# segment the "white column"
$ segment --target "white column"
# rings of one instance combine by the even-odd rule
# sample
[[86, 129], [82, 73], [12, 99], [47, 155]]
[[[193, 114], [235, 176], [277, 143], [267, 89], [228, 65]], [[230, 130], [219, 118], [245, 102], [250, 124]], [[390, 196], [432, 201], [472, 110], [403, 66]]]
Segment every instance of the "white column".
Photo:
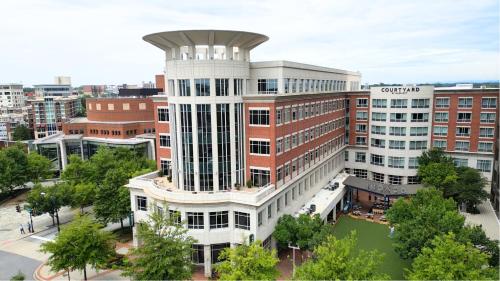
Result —
[[198, 133], [197, 115], [196, 113], [197, 111], [196, 104], [191, 104], [192, 132], [193, 149], [194, 181], [194, 190], [196, 191], [200, 191], [199, 172], [199, 161], [198, 140], [198, 136], [197, 131]]
[[235, 124], [235, 106], [234, 102], [229, 104], [230, 108], [230, 119], [229, 117], [230, 124], [229, 122], [230, 128], [230, 150], [231, 156], [230, 154], [231, 168], [231, 184], [230, 188], [233, 188], [236, 181], [236, 142], [235, 137], [236, 139]]
[[218, 174], [219, 174], [218, 165], [218, 156], [217, 133], [217, 110], [216, 103], [214, 102], [212, 103], [211, 104], [211, 128], [212, 132], [211, 136], [212, 140], [212, 149], [213, 177], [214, 191], [218, 191], [219, 189]]
[[204, 245], [204, 273], [205, 277], [211, 277], [212, 270], [211, 255], [211, 249], [210, 245]]
[[176, 108], [175, 112], [176, 116], [176, 125], [175, 127], [176, 131], [175, 132], [171, 132], [171, 136], [175, 134], [177, 138], [177, 146], [178, 150], [177, 157], [177, 165], [178, 181], [179, 183], [178, 188], [180, 189], [184, 189], [184, 183], [183, 178], [184, 180], [183, 172], [182, 172], [184, 168], [182, 156], [182, 144], [183, 146], [181, 135], [181, 118], [180, 105], [178, 104], [174, 104], [175, 108]]

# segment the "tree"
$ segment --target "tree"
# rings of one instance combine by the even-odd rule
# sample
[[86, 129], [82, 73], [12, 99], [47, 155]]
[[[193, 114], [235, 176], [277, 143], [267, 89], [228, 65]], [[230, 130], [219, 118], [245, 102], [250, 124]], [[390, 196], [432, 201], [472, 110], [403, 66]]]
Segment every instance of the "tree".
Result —
[[44, 243], [41, 247], [42, 252], [51, 254], [47, 262], [51, 267], [53, 271], [66, 270], [82, 270], [84, 274], [84, 280], [87, 280], [86, 268], [87, 264], [94, 268], [105, 265], [108, 260], [115, 255], [114, 244], [114, 238], [111, 233], [101, 230], [101, 225], [93, 221], [88, 216], [82, 216], [77, 218], [65, 227], [61, 231], [54, 241]]
[[27, 159], [28, 169], [30, 181], [31, 180], [36, 183], [53, 176], [52, 168], [52, 164], [50, 160], [43, 156], [35, 152], [31, 152], [33, 153], [28, 154]]
[[422, 182], [428, 186], [432, 186], [438, 188], [444, 192], [446, 197], [450, 197], [450, 189], [457, 181], [458, 177], [453, 164], [451, 163], [430, 163], [426, 165], [419, 166], [418, 172], [418, 176], [421, 178]]
[[129, 190], [124, 186], [128, 180], [127, 174], [121, 169], [113, 169], [108, 171], [101, 185], [97, 189], [94, 205], [94, 210], [96, 217], [105, 223], [120, 221], [123, 230], [123, 218], [127, 216], [130, 212], [130, 197]]
[[450, 157], [445, 155], [444, 150], [439, 148], [431, 148], [430, 150], [426, 151], [424, 151], [418, 159], [419, 166], [425, 166], [431, 163], [448, 163], [453, 164], [453, 159]]
[[31, 130], [24, 125], [19, 125], [13, 130], [12, 137], [13, 141], [19, 141], [30, 140], [33, 138]]
[[456, 241], [453, 233], [441, 235], [432, 240], [430, 247], [424, 247], [421, 254], [416, 257], [412, 264], [412, 268], [407, 273], [408, 279], [413, 280], [498, 280], [498, 271], [488, 265], [488, 255], [479, 251], [470, 243], [463, 244]]
[[273, 236], [277, 241], [280, 248], [287, 248], [289, 243], [298, 246], [304, 250], [312, 250], [318, 243], [323, 241], [325, 237], [332, 234], [333, 230], [333, 226], [324, 223], [318, 215], [311, 216], [306, 214], [302, 214], [297, 218], [290, 215], [284, 215], [280, 217], [274, 231]]
[[227, 248], [222, 251], [218, 258], [223, 261], [214, 268], [219, 275], [219, 280], [275, 280], [280, 274], [276, 267], [279, 261], [275, 250], [270, 251], [262, 247], [260, 240], [248, 245], [246, 244], [238, 246], [234, 248]]
[[22, 145], [16, 143], [16, 145], [0, 150], [0, 190], [4, 192], [8, 192], [12, 191], [16, 187], [22, 186], [29, 180], [28, 161], [26, 154], [23, 149]]
[[92, 180], [95, 178], [94, 173], [94, 169], [92, 169], [90, 161], [86, 161], [82, 160], [80, 156], [74, 154], [69, 156], [68, 160], [68, 164], [61, 174], [61, 179], [65, 181], [72, 185], [83, 183], [92, 183]]
[[434, 188], [426, 188], [418, 191], [417, 194], [409, 199], [403, 198], [398, 199], [388, 211], [387, 216], [389, 222], [395, 226], [395, 232], [394, 236], [395, 242], [395, 249], [404, 258], [414, 258], [419, 254], [422, 248], [429, 245], [434, 236], [444, 234], [450, 232], [459, 233], [464, 225], [464, 217], [457, 212], [456, 203], [450, 198], [445, 200], [442, 196], [442, 192]]
[[97, 188], [94, 184], [90, 183], [80, 183], [71, 188], [71, 195], [71, 204], [70, 202], [71, 207], [79, 207], [81, 211], [82, 215], [83, 213], [83, 208], [92, 204], [95, 200]]
[[50, 187], [44, 187], [39, 184], [35, 184], [34, 188], [28, 193], [27, 202], [29, 207], [33, 210], [36, 215], [40, 214], [47, 213], [51, 216], [53, 221], [53, 225], [55, 225], [55, 218], [57, 221], [57, 225], [59, 229], [59, 221], [58, 212], [61, 207], [70, 204], [71, 200], [71, 192], [68, 191], [68, 187], [65, 183], [60, 183]]
[[354, 231], [343, 239], [337, 239], [332, 235], [327, 237], [326, 240], [314, 249], [314, 258], [307, 261], [297, 268], [294, 279], [299, 280], [375, 280], [388, 279], [387, 275], [379, 273], [377, 269], [381, 263], [384, 256], [376, 251], [355, 251], [357, 239]]
[[[138, 232], [138, 239], [142, 244], [138, 247], [131, 249], [131, 259], [126, 262], [123, 275], [129, 276], [136, 280], [187, 280], [191, 278], [192, 274], [192, 244], [196, 242], [193, 238], [187, 235], [187, 229], [181, 224], [177, 224], [178, 215], [169, 215], [163, 211], [158, 211], [149, 213], [147, 221], [137, 225]], [[163, 206], [162, 210], [168, 210], [168, 206]]]
[[486, 185], [486, 179], [482, 177], [479, 171], [475, 169], [468, 167], [459, 167], [455, 169], [457, 169], [458, 179], [452, 188], [453, 197], [459, 204], [462, 203], [466, 204], [468, 211], [474, 211], [476, 205], [485, 200], [490, 196], [484, 189]]
[[464, 244], [468, 242], [472, 243], [472, 245], [488, 255], [490, 257], [489, 262], [490, 266], [494, 267], [498, 267], [499, 263], [500, 255], [500, 249], [499, 245], [498, 240], [492, 240], [487, 237], [483, 229], [479, 226], [465, 226], [462, 230], [457, 236], [457, 240]]

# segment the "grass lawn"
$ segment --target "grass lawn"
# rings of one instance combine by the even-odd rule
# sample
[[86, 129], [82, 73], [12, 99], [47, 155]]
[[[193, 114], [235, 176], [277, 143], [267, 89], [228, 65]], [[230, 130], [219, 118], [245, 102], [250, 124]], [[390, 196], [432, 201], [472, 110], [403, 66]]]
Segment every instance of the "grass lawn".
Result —
[[364, 250], [373, 250], [375, 249], [384, 254], [383, 262], [380, 266], [380, 272], [388, 274], [393, 280], [400, 280], [404, 279], [404, 268], [410, 267], [410, 262], [406, 260], [401, 259], [392, 246], [393, 241], [389, 236], [389, 230], [388, 226], [359, 219], [354, 219], [348, 216], [341, 216], [335, 226], [334, 231], [334, 235], [338, 238], [342, 238], [355, 229], [357, 233], [357, 248]]

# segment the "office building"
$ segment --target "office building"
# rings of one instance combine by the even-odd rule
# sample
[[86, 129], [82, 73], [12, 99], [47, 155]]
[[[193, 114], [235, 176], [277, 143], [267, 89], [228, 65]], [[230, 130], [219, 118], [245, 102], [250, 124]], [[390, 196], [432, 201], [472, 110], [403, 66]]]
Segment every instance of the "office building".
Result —
[[62, 127], [63, 123], [76, 116], [81, 110], [80, 100], [75, 97], [62, 97], [46, 96], [48, 97], [39, 98], [30, 101], [33, 108], [34, 124], [34, 131], [35, 139], [43, 138], [50, 135], [57, 133], [58, 131], [62, 131]]
[[70, 84], [64, 84], [66, 85], [58, 84], [41, 84], [37, 85], [33, 85], [34, 87], [35, 93], [35, 97], [39, 98], [48, 97], [68, 97], [72, 95], [72, 88]]
[[23, 85], [21, 84], [9, 83], [11, 84], [0, 84], [0, 107], [9, 107], [18, 108], [26, 105], [26, 98], [23, 91]]

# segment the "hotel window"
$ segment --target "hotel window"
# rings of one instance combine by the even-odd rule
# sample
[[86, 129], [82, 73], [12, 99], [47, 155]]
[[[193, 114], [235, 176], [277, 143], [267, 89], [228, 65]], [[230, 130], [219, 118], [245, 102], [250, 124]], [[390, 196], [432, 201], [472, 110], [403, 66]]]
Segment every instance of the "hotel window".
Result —
[[481, 127], [480, 130], [480, 137], [482, 137], [493, 138], [494, 136], [494, 129], [492, 126], [491, 128]]
[[187, 225], [188, 229], [203, 229], [204, 227], [204, 213], [202, 212], [187, 212]]
[[220, 211], [218, 212], [211, 212], [209, 213], [210, 223], [210, 229], [228, 228], [229, 222], [228, 215], [229, 217], [228, 211]]
[[407, 120], [407, 114], [405, 113], [391, 113], [390, 116], [390, 121], [393, 122], [406, 122]]
[[371, 146], [374, 147], [385, 148], [385, 140], [381, 139], [373, 138], [371, 138]]
[[250, 143], [250, 152], [251, 154], [268, 155], [270, 154], [270, 141], [268, 140], [252, 140], [251, 138]]
[[468, 165], [468, 159], [464, 158], [453, 158], [453, 162], [456, 167], [467, 167]]
[[391, 108], [407, 108], [407, 100], [405, 99], [392, 99], [391, 102]]
[[355, 176], [361, 178], [365, 178], [366, 180], [367, 176], [367, 170], [363, 169], [354, 169], [354, 171], [353, 171]]
[[427, 136], [428, 134], [428, 127], [411, 127], [410, 130], [410, 136]]
[[181, 96], [190, 96], [190, 80], [188, 79], [180, 79], [178, 80], [179, 94]]
[[171, 176], [171, 161], [169, 160], [165, 160], [161, 159], [160, 161], [161, 171], [165, 176]]
[[258, 221], [256, 222], [258, 222], [258, 226], [261, 226], [263, 223], [263, 211], [259, 211], [257, 217], [258, 217]]
[[366, 145], [367, 143], [366, 137], [356, 137], [356, 145]]
[[304, 90], [304, 92], [309, 92], [309, 79], [305, 79], [303, 84]]
[[459, 98], [458, 107], [461, 108], [472, 108], [473, 99], [471, 98]]
[[365, 133], [367, 130], [367, 125], [365, 124], [356, 124], [356, 132]]
[[433, 147], [438, 148], [445, 150], [447, 149], [447, 141], [445, 140], [434, 140], [433, 143]]
[[108, 105], [108, 110], [113, 111], [114, 109], [114, 104], [110, 103]]
[[269, 110], [267, 109], [250, 109], [249, 112], [250, 118], [249, 116], [250, 121], [250, 125], [264, 126], [268, 126], [270, 123], [269, 114]]
[[410, 141], [409, 145], [409, 149], [412, 150], [425, 150], [427, 147], [427, 141]]
[[386, 121], [386, 113], [372, 112], [372, 121]]
[[143, 196], [136, 196], [137, 210], [142, 211], [147, 211], [147, 198]]
[[493, 152], [493, 143], [491, 142], [479, 142], [478, 145], [478, 151], [481, 152]]
[[158, 114], [158, 121], [161, 122], [169, 122], [169, 112], [168, 108], [159, 108], [161, 107], [157, 108]]
[[434, 117], [434, 121], [439, 122], [448, 122], [448, 118], [449, 114], [448, 112], [436, 112]]
[[356, 107], [359, 108], [363, 108], [368, 107], [368, 99], [364, 98], [360, 98], [356, 99]]
[[160, 137], [160, 147], [167, 147], [167, 148], [171, 147], [171, 142], [170, 135], [162, 134], [158, 137]]
[[448, 131], [448, 127], [442, 126], [434, 126], [433, 131], [433, 135], [438, 136], [447, 136]]
[[278, 80], [276, 79], [258, 79], [258, 93], [261, 94], [276, 94], [278, 91]]
[[170, 93], [170, 95], [174, 95], [175, 93], [175, 80], [171, 79], [169, 79], [168, 82], [168, 93]]
[[372, 107], [375, 108], [386, 108], [387, 106], [387, 100], [385, 99], [373, 99], [372, 102]]
[[100, 111], [101, 109], [101, 104], [97, 103], [96, 106], [96, 110]]
[[470, 142], [468, 141], [456, 141], [455, 144], [455, 150], [458, 151], [469, 151], [470, 147]]
[[371, 154], [371, 162], [369, 162], [373, 165], [382, 166], [384, 166], [384, 157], [383, 155]]
[[216, 96], [229, 96], [229, 79], [215, 79], [215, 82]]
[[282, 197], [278, 197], [280, 198], [277, 198], [276, 205], [276, 213], [279, 213], [281, 209], [281, 205]]
[[448, 108], [449, 106], [449, 98], [436, 98], [436, 108]]
[[206, 78], [202, 78], [204, 79], [195, 79], [194, 82], [195, 82], [195, 86], [196, 96], [210, 96], [210, 79]]
[[402, 183], [402, 178], [404, 177], [400, 176], [392, 175], [388, 175], [388, 183], [390, 184], [397, 185], [401, 185]]
[[412, 108], [429, 108], [430, 102], [430, 100], [428, 99], [412, 99]]
[[355, 155], [355, 162], [364, 163], [366, 162], [366, 153], [364, 152], [356, 152]]
[[390, 127], [390, 135], [397, 136], [406, 136], [406, 128], [404, 127]]
[[290, 191], [289, 191], [285, 193], [285, 206], [288, 206], [289, 202], [290, 195]]
[[408, 176], [407, 178], [408, 184], [420, 184], [420, 178], [419, 180], [418, 176]]
[[243, 79], [234, 79], [233, 81], [234, 89], [233, 87], [234, 95], [235, 96], [242, 96], [243, 94]]
[[471, 120], [472, 113], [468, 112], [459, 112], [457, 115], [457, 122], [470, 122]]
[[419, 166], [418, 162], [418, 158], [416, 157], [409, 157], [408, 166], [409, 169], [417, 169]]
[[276, 112], [276, 125], [278, 125], [282, 124], [282, 113], [283, 113], [282, 109], [277, 109]]
[[284, 93], [288, 93], [290, 92], [289, 88], [290, 90], [290, 80], [289, 78], [285, 78], [284, 81]]
[[491, 172], [491, 160], [477, 160], [477, 164], [476, 167], [479, 171], [484, 172]]
[[291, 147], [290, 136], [286, 136], [284, 139], [284, 151], [288, 151]]
[[279, 154], [283, 152], [283, 139], [277, 139], [276, 142], [276, 153]]
[[392, 149], [404, 150], [406, 142], [405, 141], [397, 140], [390, 140], [389, 143], [389, 148]]
[[345, 150], [347, 151], [344, 151], [344, 159], [345, 161], [349, 161], [349, 151]]
[[496, 108], [497, 106], [497, 98], [493, 98], [495, 97], [491, 98], [482, 98], [482, 108]]
[[267, 217], [268, 219], [272, 218], [273, 213], [272, 206], [274, 204], [270, 203], [267, 207]]
[[411, 122], [427, 122], [428, 120], [429, 114], [427, 113], [412, 113], [411, 118]]
[[481, 113], [480, 116], [480, 122], [483, 123], [495, 123], [496, 115], [496, 113]]
[[404, 168], [405, 157], [397, 157], [389, 156], [388, 159], [388, 167], [395, 168]]
[[281, 167], [279, 168], [277, 168], [276, 173], [276, 177], [277, 179], [275, 180], [279, 181], [283, 179], [283, 168]]
[[371, 133], [374, 134], [381, 135], [385, 135], [386, 133], [386, 127], [384, 126], [380, 126], [372, 125], [371, 129]]
[[368, 112], [364, 111], [359, 111], [357, 112], [356, 113], [356, 120], [361, 121], [368, 120]]
[[262, 187], [268, 185], [270, 181], [270, 172], [269, 170], [265, 170], [252, 168], [250, 170], [251, 174], [251, 177], [252, 185], [256, 187]]
[[372, 180], [383, 183], [385, 180], [385, 175], [381, 173], [372, 172]]
[[283, 109], [284, 117], [284, 123], [289, 123], [290, 121], [290, 108], [285, 108]]
[[456, 130], [456, 136], [470, 136], [470, 127], [457, 127]]

